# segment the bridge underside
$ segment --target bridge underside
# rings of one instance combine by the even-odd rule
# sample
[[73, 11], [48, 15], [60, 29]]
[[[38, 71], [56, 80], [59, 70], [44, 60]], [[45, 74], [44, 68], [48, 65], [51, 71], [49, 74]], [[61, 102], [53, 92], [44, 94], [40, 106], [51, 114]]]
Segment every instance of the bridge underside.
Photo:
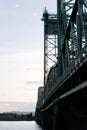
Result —
[[67, 79], [62, 86], [59, 87], [58, 90], [54, 91], [53, 95], [49, 98], [48, 99], [40, 110], [37, 110], [38, 119], [37, 120], [38, 124], [39, 124], [44, 128], [47, 130], [87, 130], [87, 62], [85, 62], [80, 68], [70, 76], [71, 77]]
[[87, 91], [87, 85], [86, 87], [70, 95], [63, 99], [58, 103], [56, 104], [58, 107], [57, 116], [56, 129], [59, 128], [61, 130], [86, 130], [87, 128], [87, 93], [86, 95]]
[[38, 111], [37, 109], [38, 115], [38, 119], [40, 119], [36, 121], [41, 125], [41, 126], [47, 130], [87, 130], [87, 93], [86, 95], [87, 91], [87, 86], [84, 87], [84, 84], [86, 83], [87, 85], [87, 81], [85, 83], [80, 84], [83, 88], [69, 95], [68, 95], [61, 99], [57, 101], [56, 99], [56, 102], [51, 106], [47, 108], [49, 109], [44, 109], [40, 111], [40, 110]]
[[57, 82], [56, 85], [56, 89], [55, 86], [51, 93], [52, 94], [48, 95], [47, 99], [46, 99], [45, 103], [41, 109], [45, 109], [46, 111], [46, 107], [48, 109], [51, 105], [52, 103], [52, 105], [56, 103], [57, 102], [59, 102], [76, 93], [80, 93], [80, 91], [84, 91], [82, 90], [86, 89], [87, 85], [87, 63], [86, 58], [84, 62], [84, 63], [78, 66], [80, 67], [76, 68], [77, 69], [71, 72], [73, 73], [70, 73], [69, 77], [68, 75], [64, 82], [58, 86]]

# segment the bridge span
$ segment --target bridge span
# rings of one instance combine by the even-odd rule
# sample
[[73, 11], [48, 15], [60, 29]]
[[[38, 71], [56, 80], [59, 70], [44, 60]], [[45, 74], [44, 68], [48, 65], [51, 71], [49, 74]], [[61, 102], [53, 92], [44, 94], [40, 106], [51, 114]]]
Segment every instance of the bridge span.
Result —
[[57, 0], [57, 14], [50, 14], [45, 8], [43, 15], [42, 21], [44, 21], [44, 85], [38, 89], [38, 101], [37, 101], [35, 117], [37, 123], [47, 130], [87, 130], [87, 0]]

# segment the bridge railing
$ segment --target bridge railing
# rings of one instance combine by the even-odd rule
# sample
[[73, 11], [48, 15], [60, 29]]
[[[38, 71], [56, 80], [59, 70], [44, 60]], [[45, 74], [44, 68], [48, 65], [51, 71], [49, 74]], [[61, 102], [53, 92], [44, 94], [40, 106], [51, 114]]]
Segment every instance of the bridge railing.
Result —
[[64, 71], [63, 73], [59, 78], [55, 84], [51, 87], [49, 92], [47, 94], [45, 98], [45, 101], [49, 99], [53, 94], [54, 93], [55, 93], [57, 89], [61, 86], [62, 86], [62, 83], [63, 85], [65, 81], [69, 79], [68, 78], [80, 68], [87, 60], [87, 45], [85, 45], [84, 48], [82, 48], [80, 52], [79, 52], [77, 56], [72, 62]]

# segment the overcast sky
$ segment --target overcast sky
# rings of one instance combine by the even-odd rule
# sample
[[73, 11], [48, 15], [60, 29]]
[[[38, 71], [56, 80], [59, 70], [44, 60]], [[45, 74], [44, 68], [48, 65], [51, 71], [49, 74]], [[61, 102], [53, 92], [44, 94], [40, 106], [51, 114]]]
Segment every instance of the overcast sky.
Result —
[[31, 102], [35, 104], [37, 99], [37, 91], [38, 87], [43, 85], [43, 35], [43, 22], [41, 22], [41, 18], [45, 7], [46, 6], [48, 10], [48, 12], [55, 13], [56, 11], [56, 0], [31, 0], [33, 1], [25, 0], [0, 0], [0, 102], [24, 102], [31, 103]]

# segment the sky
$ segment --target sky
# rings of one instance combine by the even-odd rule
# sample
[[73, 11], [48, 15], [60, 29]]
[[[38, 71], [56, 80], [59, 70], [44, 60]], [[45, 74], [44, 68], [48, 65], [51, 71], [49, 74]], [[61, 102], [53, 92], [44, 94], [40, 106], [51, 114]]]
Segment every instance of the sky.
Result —
[[[4, 111], [11, 110], [18, 110], [22, 110], [22, 105], [25, 104], [26, 104], [23, 110], [28, 111], [28, 109], [32, 112], [35, 108], [36, 103], [37, 99], [37, 91], [39, 86], [43, 86], [43, 53], [44, 47], [43, 49], [44, 39], [44, 28], [43, 23], [41, 20], [44, 8], [47, 7], [48, 12], [51, 13], [55, 13], [56, 11], [56, 0], [31, 0], [33, 1], [25, 0], [0, 0], [0, 111]], [[18, 103], [21, 104], [19, 108]], [[12, 107], [11, 105], [12, 102]], [[9, 106], [10, 103], [10, 108]], [[29, 107], [26, 106], [28, 105]]]

